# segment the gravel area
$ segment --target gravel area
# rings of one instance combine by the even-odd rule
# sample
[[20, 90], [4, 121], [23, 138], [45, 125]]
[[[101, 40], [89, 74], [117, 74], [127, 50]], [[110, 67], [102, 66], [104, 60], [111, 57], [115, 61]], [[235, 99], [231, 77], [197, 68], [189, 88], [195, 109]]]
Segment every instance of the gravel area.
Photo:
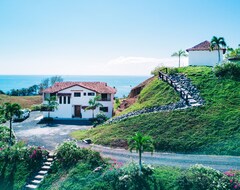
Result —
[[25, 120], [21, 122], [14, 122], [13, 124], [13, 128], [18, 140], [22, 140], [26, 142], [27, 144], [31, 145], [42, 146], [49, 150], [54, 150], [59, 143], [61, 143], [66, 140], [72, 138], [68, 135], [73, 131], [78, 130], [85, 130], [91, 128], [92, 126], [67, 125], [60, 124], [56, 124], [48, 126], [49, 125], [43, 124], [38, 124], [38, 123], [42, 117], [42, 116], [41, 112], [31, 112], [30, 117]]

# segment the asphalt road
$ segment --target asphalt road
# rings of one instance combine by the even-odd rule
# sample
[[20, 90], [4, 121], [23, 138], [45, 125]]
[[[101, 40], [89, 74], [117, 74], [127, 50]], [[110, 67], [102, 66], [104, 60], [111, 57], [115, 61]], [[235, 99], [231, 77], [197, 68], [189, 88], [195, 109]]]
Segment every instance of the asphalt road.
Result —
[[[24, 121], [17, 123], [13, 123], [13, 128], [18, 140], [24, 140], [28, 145], [44, 146], [47, 150], [53, 151], [59, 143], [71, 138], [69, 135], [72, 131], [77, 130], [85, 130], [91, 128], [91, 126], [68, 125], [62, 124], [57, 124], [50, 126], [45, 125], [47, 124], [38, 124], [41, 118], [41, 112], [32, 112], [30, 117]], [[152, 155], [149, 153], [144, 153], [142, 158], [143, 162], [147, 164], [157, 165], [178, 166], [176, 167], [186, 168], [192, 165], [197, 164], [202, 164], [217, 169], [221, 171], [227, 171], [231, 169], [236, 169], [240, 170], [240, 157], [232, 156], [225, 156], [203, 155], [178, 154], [170, 153], [162, 153], [156, 152]], [[132, 160], [138, 161], [138, 153], [131, 153], [127, 150], [123, 149], [110, 148], [92, 144], [93, 145], [88, 145], [81, 142], [77, 142], [80, 147], [87, 147], [100, 152], [102, 156], [111, 158], [124, 163], [129, 162]]]
[[[166, 153], [162, 153], [156, 152], [152, 154], [150, 153], [143, 153], [142, 158], [142, 159], [145, 164], [149, 164], [161, 166], [161, 165], [168, 166], [174, 166], [176, 167], [187, 168], [195, 164], [203, 164], [203, 165], [211, 167], [221, 171], [228, 171], [231, 169], [236, 170], [240, 170], [240, 157], [238, 156], [228, 156], [206, 155], [200, 155], [184, 154]], [[138, 161], [138, 154], [133, 152], [134, 153], [130, 153], [129, 150], [112, 148], [96, 145], [87, 145], [81, 142], [77, 143], [81, 147], [87, 147], [100, 152], [102, 156], [111, 158], [124, 163], [132, 161], [130, 160]]]

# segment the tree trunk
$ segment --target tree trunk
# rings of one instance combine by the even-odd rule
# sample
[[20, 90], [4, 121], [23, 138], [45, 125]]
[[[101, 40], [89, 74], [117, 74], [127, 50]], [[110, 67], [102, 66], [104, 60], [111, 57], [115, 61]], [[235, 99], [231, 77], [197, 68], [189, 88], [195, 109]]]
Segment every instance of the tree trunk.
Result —
[[48, 118], [50, 118], [50, 111], [48, 111]]
[[141, 156], [142, 156], [141, 148], [140, 147], [139, 154], [139, 175], [141, 175], [142, 167], [142, 160]]
[[220, 48], [218, 46], [218, 63], [220, 63]]
[[92, 111], [92, 118], [94, 118], [94, 108]]
[[11, 147], [12, 144], [12, 117], [10, 120], [10, 136], [9, 143]]
[[179, 69], [180, 67], [180, 54], [179, 56]]

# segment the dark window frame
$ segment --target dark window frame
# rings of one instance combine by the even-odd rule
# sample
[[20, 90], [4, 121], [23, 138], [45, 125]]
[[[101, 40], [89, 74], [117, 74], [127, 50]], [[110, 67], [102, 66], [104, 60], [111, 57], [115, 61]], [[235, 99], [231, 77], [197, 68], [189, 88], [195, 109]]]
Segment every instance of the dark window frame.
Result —
[[62, 104], [62, 96], [59, 96], [59, 104]]
[[63, 96], [63, 104], [66, 104], [66, 96]]
[[93, 92], [88, 92], [88, 96], [95, 96], [95, 93]]
[[74, 97], [81, 97], [81, 92], [74, 92]]
[[106, 113], [107, 112], [109, 111], [109, 107], [100, 107], [99, 110]]

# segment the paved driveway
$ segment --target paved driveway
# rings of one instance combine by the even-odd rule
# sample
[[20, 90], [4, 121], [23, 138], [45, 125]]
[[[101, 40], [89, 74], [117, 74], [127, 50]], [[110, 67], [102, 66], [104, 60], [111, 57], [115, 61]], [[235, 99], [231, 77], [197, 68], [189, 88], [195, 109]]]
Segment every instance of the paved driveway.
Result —
[[68, 135], [73, 131], [78, 130], [83, 130], [91, 128], [91, 126], [68, 125], [59, 124], [55, 124], [51, 126], [47, 126], [46, 124], [38, 124], [43, 115], [39, 112], [31, 112], [31, 114], [29, 118], [21, 122], [17, 122], [13, 123], [13, 128], [17, 137], [18, 140], [22, 140], [26, 142], [30, 145], [43, 146], [47, 149], [50, 150], [54, 150], [58, 144], [64, 141], [65, 140], [70, 139], [72, 138]]

